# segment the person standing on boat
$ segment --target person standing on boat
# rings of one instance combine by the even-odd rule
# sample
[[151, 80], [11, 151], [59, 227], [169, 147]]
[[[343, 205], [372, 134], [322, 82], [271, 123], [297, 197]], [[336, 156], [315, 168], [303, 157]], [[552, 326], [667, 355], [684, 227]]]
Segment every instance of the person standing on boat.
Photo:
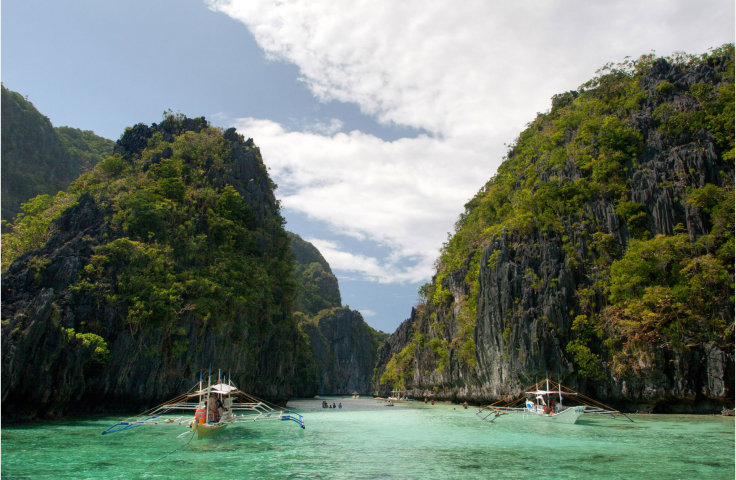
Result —
[[209, 397], [208, 406], [208, 422], [216, 423], [218, 419], [217, 404], [217, 400], [216, 396], [213, 392]]
[[216, 398], [216, 405], [217, 421], [219, 421], [227, 410], [228, 409], [224, 407], [224, 404], [221, 398]]

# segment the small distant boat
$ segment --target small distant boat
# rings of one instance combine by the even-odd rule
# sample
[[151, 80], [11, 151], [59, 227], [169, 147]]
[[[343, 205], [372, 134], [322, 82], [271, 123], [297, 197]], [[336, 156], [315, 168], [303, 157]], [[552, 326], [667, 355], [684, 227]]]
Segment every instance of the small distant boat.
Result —
[[407, 396], [406, 397], [406, 392], [401, 390], [392, 390], [389, 397], [388, 396], [387, 400], [392, 401], [407, 401], [409, 400]]
[[352, 398], [355, 399], [359, 399], [360, 396], [357, 391], [352, 393]]
[[[629, 421], [633, 421], [625, 414], [548, 379], [545, 379], [520, 393], [480, 409], [476, 415], [482, 419], [491, 423], [504, 415], [519, 416], [540, 421], [568, 424], [576, 424], [582, 415], [606, 415], [614, 418], [621, 416]], [[567, 404], [575, 401], [576, 405], [563, 405], [563, 399]]]
[[206, 388], [204, 388], [201, 374], [199, 383], [186, 393], [140, 415], [116, 424], [104, 431], [103, 435], [122, 431], [143, 426], [182, 426], [188, 428], [180, 436], [190, 432], [196, 432], [198, 438], [203, 438], [222, 432], [228, 425], [267, 421], [293, 421], [303, 429], [305, 428], [303, 417], [295, 412], [272, 406], [262, 400], [238, 390], [231, 380], [224, 381], [218, 373], [218, 383], [212, 384], [212, 375], [209, 375]]

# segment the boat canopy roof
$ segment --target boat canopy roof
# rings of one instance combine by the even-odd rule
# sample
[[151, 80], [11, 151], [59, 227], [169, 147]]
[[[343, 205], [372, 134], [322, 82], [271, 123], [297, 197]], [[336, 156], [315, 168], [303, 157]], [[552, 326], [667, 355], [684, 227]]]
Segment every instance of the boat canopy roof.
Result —
[[566, 395], [577, 395], [577, 393], [561, 391], [556, 391], [538, 390], [534, 390], [536, 391], [531, 391], [525, 392], [526, 394], [543, 395], [551, 394]]
[[[236, 387], [222, 383], [218, 383], [210, 387], [210, 392], [218, 394], [228, 394], [237, 391]], [[195, 395], [203, 395], [207, 393], [207, 389], [206, 388], [199, 391], [195, 392]]]

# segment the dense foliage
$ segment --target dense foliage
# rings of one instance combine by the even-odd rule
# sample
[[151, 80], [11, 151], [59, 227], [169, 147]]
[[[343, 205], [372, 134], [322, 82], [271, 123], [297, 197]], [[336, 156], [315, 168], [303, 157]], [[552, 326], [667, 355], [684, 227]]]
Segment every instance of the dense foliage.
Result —
[[20, 205], [41, 194], [53, 196], [65, 188], [82, 173], [90, 170], [98, 162], [112, 153], [114, 142], [96, 135], [92, 132], [66, 127], [54, 128], [48, 118], [39, 113], [34, 106], [19, 94], [2, 87], [2, 220], [9, 222], [22, 210]]
[[[569, 314], [575, 318], [572, 337], [567, 339], [567, 351], [579, 376], [599, 380], [604, 374], [603, 357], [611, 358], [614, 374], [630, 372], [632, 360], [645, 360], [651, 347], [683, 349], [705, 342], [733, 345], [734, 261], [734, 202], [733, 179], [734, 145], [734, 45], [726, 45], [701, 56], [681, 54], [665, 60], [686, 73], [707, 66], [717, 72], [711, 82], [701, 82], [684, 88], [663, 80], [656, 87], [653, 97], [640, 83], [658, 61], [654, 54], [604, 67], [595, 78], [573, 91], [554, 96], [550, 111], [538, 115], [512, 146], [495, 176], [467, 203], [440, 255], [434, 280], [420, 288], [419, 315], [450, 318], [450, 304], [460, 308], [453, 340], [440, 346], [416, 333], [401, 352], [392, 357], [380, 382], [402, 387], [418, 352], [432, 350], [439, 372], [450, 348], [463, 364], [473, 367], [475, 360], [473, 338], [478, 300], [480, 259], [486, 246], [502, 232], [528, 237], [533, 233], [561, 239], [569, 267], [584, 277], [598, 279], [594, 285], [580, 283], [578, 293], [579, 307]], [[671, 235], [653, 235], [646, 206], [635, 201], [631, 180], [648, 154], [644, 136], [637, 122], [646, 115], [642, 110], [647, 101], [656, 103], [652, 113], [658, 131], [672, 146], [696, 142], [704, 135], [711, 135], [726, 169], [719, 184], [689, 185], [687, 178], [678, 179], [678, 185], [663, 185], [674, 199], [697, 209], [709, 231], [696, 239], [680, 224]], [[593, 220], [588, 207], [600, 198], [615, 204], [615, 212], [624, 223], [630, 243], [621, 246]], [[455, 299], [447, 289], [447, 276], [463, 270], [469, 294]], [[548, 287], [532, 272], [528, 272], [533, 289]], [[440, 332], [449, 326], [434, 322], [432, 331]], [[583, 237], [590, 248], [580, 248]]]
[[40, 195], [21, 205], [22, 212], [16, 217], [15, 223], [9, 226], [10, 233], [2, 234], [2, 272], [6, 271], [11, 262], [25, 252], [40, 248], [49, 239], [52, 232], [50, 228], [51, 222], [57, 218], [68, 208], [76, 203], [78, 195], [62, 191], [52, 198], [48, 195]]

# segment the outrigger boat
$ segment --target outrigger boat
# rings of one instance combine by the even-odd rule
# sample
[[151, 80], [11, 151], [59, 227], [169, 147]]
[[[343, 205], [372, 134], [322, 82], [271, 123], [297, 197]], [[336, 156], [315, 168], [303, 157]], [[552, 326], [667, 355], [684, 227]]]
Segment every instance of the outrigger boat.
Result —
[[190, 432], [196, 432], [198, 438], [210, 436], [222, 431], [229, 425], [268, 421], [293, 421], [303, 429], [305, 428], [303, 417], [295, 412], [270, 405], [266, 402], [239, 390], [233, 383], [228, 373], [228, 380], [224, 381], [218, 372], [218, 381], [214, 385], [210, 373], [205, 389], [201, 374], [199, 383], [186, 393], [128, 420], [119, 422], [101, 433], [108, 434], [148, 425], [184, 427], [189, 429], [178, 436], [182, 436]]
[[[476, 416], [491, 423], [505, 415], [521, 415], [525, 418], [529, 418], [543, 421], [568, 424], [575, 424], [584, 415], [603, 415], [612, 418], [623, 417], [629, 421], [634, 421], [621, 412], [592, 399], [549, 379], [546, 379], [530, 387], [519, 394], [506, 398], [479, 410]], [[563, 399], [576, 402], [578, 405], [563, 405]]]

